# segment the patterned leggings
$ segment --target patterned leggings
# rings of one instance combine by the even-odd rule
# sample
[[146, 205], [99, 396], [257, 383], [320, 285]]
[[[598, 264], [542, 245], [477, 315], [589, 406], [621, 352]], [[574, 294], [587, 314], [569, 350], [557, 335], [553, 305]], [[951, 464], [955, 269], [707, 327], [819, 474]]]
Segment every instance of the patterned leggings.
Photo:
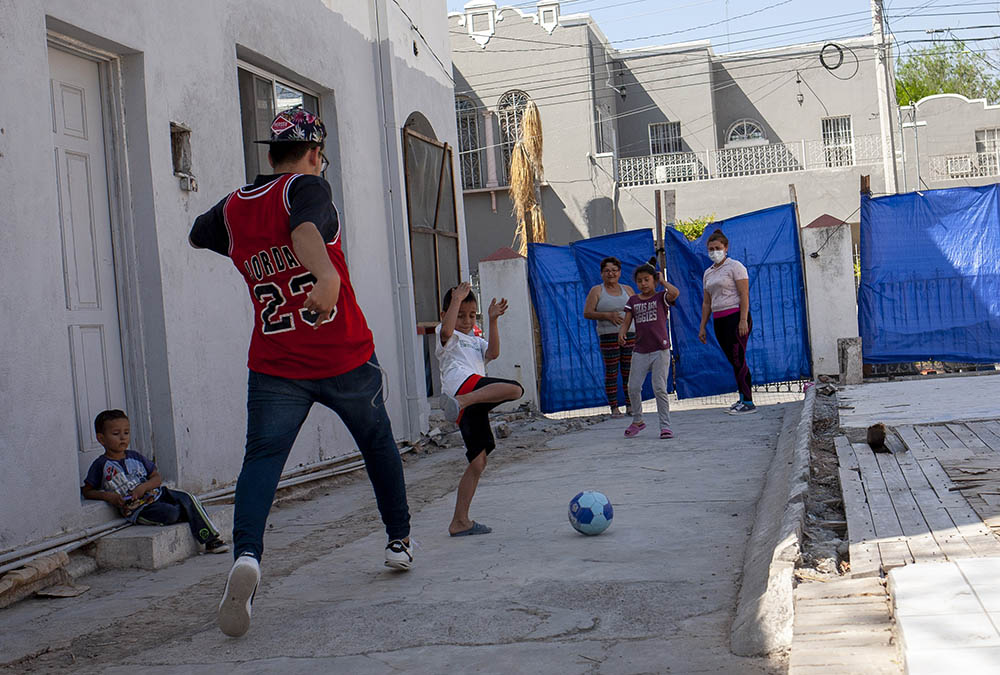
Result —
[[623, 385], [625, 392], [626, 406], [631, 407], [627, 385], [630, 371], [632, 355], [635, 339], [634, 333], [627, 333], [625, 346], [619, 346], [617, 334], [599, 334], [600, 349], [605, 367], [605, 390], [609, 406], [618, 407], [618, 391], [617, 384], [619, 368], [621, 372]]

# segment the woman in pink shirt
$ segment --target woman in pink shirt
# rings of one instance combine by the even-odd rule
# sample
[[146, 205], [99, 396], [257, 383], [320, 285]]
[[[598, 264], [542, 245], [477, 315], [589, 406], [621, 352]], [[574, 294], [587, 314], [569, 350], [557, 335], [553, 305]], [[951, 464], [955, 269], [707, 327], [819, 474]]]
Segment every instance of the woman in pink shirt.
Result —
[[729, 414], [740, 415], [758, 412], [752, 400], [751, 375], [746, 359], [747, 345], [752, 326], [752, 320], [749, 314], [749, 281], [747, 269], [742, 263], [728, 257], [729, 241], [721, 230], [717, 229], [710, 236], [707, 243], [708, 254], [714, 264], [704, 272], [703, 279], [704, 293], [699, 338], [703, 343], [707, 343], [706, 325], [711, 314], [716, 337], [733, 369], [740, 398], [729, 410]]

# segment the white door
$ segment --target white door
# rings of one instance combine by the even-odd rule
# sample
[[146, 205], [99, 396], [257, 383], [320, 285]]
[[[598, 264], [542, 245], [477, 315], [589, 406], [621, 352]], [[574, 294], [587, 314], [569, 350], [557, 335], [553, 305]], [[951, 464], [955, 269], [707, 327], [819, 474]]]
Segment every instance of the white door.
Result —
[[105, 150], [101, 84], [97, 63], [50, 47], [48, 51], [50, 71], [55, 172], [59, 211], [65, 290], [63, 324], [69, 341], [78, 433], [79, 464], [82, 477], [90, 464], [103, 450], [94, 437], [93, 420], [100, 411], [110, 408], [125, 408], [125, 382], [118, 308]]

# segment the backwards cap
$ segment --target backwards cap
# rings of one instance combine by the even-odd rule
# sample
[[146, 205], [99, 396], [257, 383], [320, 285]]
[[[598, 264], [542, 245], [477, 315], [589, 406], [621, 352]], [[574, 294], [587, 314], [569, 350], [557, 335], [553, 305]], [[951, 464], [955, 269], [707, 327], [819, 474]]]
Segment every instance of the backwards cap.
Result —
[[270, 125], [270, 139], [254, 141], [255, 143], [266, 144], [292, 142], [311, 142], [323, 145], [327, 136], [325, 126], [319, 117], [299, 106], [278, 113]]

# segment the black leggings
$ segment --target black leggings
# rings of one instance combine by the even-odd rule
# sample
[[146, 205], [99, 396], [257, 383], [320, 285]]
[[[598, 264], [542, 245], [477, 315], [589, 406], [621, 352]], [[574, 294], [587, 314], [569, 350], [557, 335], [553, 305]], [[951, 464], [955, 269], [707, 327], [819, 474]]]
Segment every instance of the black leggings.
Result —
[[746, 353], [748, 340], [753, 327], [752, 318], [748, 315], [748, 330], [747, 335], [741, 337], [739, 333], [740, 313], [735, 312], [726, 316], [714, 319], [713, 323], [716, 337], [727, 359], [732, 366], [737, 385], [743, 401], [752, 402], [751, 375], [746, 359]]

